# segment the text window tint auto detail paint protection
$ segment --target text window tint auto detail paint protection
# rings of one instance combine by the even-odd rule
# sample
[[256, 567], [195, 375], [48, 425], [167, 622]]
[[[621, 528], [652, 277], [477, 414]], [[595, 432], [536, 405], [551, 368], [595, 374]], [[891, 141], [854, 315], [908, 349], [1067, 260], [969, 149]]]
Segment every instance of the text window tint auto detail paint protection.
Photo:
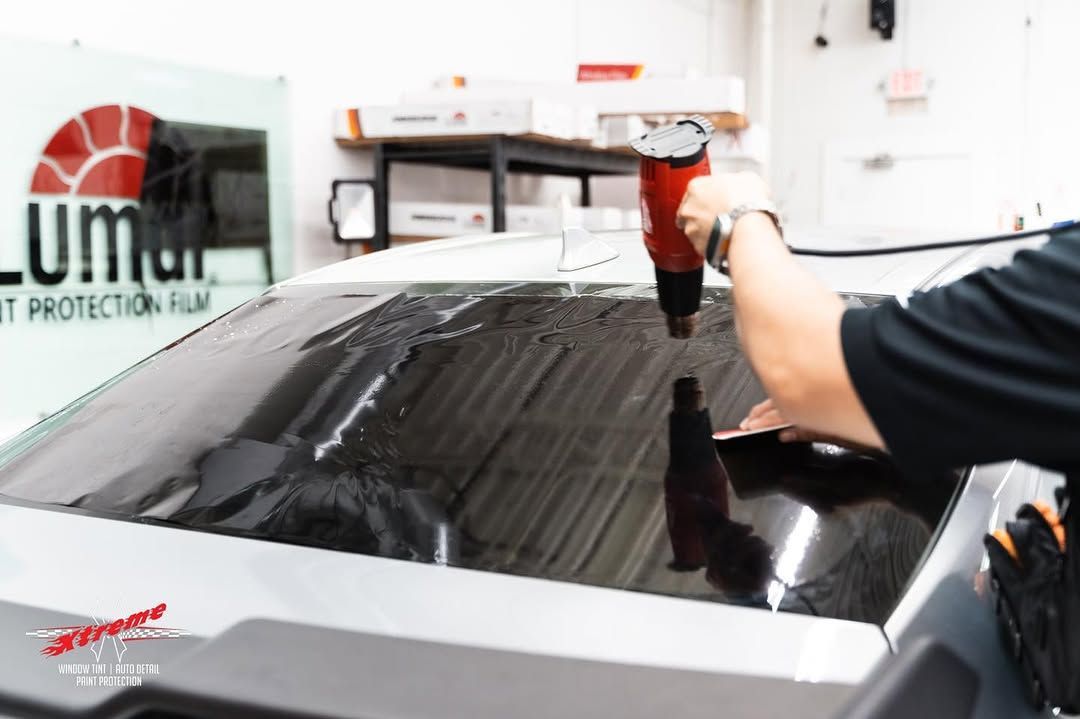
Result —
[[712, 448], [711, 429], [732, 427], [763, 394], [737, 345], [730, 304], [721, 290], [702, 307], [700, 336], [690, 341], [671, 341], [654, 300], [600, 292], [592, 295], [414, 294], [362, 286], [326, 285], [277, 288], [197, 331], [23, 435], [0, 451], [0, 494], [27, 501], [65, 505], [116, 518], [154, 519], [200, 529], [410, 560], [883, 623], [926, 549], [957, 484], [954, 476], [905, 485], [883, 462], [830, 448], [781, 449], [719, 463]]

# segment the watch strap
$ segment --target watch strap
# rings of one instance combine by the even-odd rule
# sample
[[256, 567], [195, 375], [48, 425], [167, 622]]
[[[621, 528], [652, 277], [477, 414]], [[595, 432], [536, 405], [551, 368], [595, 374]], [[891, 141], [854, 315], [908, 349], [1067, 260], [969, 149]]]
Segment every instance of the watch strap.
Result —
[[706, 261], [711, 265], [715, 266], [715, 258], [721, 239], [723, 232], [723, 225], [718, 215], [714, 220], [706, 248], [705, 257]]
[[745, 204], [735, 207], [729, 214], [730, 219], [729, 232], [733, 233], [735, 224], [742, 216], [756, 212], [760, 212], [767, 215], [772, 221], [781, 237], [783, 239], [783, 227], [776, 208], [772, 202], [759, 203]]
[[724, 217], [718, 215], [714, 221], [707, 250], [706, 260], [722, 273], [728, 275], [727, 257], [736, 224], [739, 219], [745, 215], [756, 212], [760, 212], [768, 216], [772, 221], [783, 240], [783, 229], [781, 221], [775, 207], [771, 202], [752, 204], [743, 204], [733, 209]]

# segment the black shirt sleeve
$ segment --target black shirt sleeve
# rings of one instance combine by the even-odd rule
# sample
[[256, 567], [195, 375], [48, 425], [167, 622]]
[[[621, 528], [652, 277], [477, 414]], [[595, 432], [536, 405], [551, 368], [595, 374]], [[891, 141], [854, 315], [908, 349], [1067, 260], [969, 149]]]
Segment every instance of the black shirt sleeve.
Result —
[[1016, 458], [1061, 470], [1080, 464], [1080, 230], [1072, 229], [1057, 233], [1042, 249], [1019, 251], [1011, 265], [1000, 270], [986, 269], [941, 288], [915, 293], [904, 307], [894, 299], [868, 309], [847, 310], [840, 325], [844, 356], [855, 389], [894, 458], [906, 474], [924, 474], [961, 466]]

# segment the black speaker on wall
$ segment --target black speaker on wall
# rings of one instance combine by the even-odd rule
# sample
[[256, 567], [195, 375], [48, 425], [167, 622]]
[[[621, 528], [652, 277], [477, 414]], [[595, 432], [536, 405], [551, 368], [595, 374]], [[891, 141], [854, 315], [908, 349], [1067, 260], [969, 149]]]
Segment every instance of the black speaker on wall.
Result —
[[878, 30], [883, 40], [891, 40], [893, 36], [893, 31], [895, 27], [895, 8], [896, 0], [870, 0], [870, 25], [871, 29]]

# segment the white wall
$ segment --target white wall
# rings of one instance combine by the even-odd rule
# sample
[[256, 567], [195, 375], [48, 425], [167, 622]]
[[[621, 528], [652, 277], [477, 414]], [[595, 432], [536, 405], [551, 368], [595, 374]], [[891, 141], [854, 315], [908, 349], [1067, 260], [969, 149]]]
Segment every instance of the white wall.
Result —
[[[641, 62], [692, 67], [702, 71], [727, 60], [710, 52], [710, 39], [716, 28], [711, 0], [468, 0], [358, 1], [309, 0], [303, 3], [262, 3], [191, 0], [179, 9], [161, 10], [129, 0], [57, 0], [47, 3], [23, 3], [6, 9], [2, 32], [63, 41], [77, 38], [85, 45], [244, 73], [286, 76], [291, 90], [296, 268], [299, 272], [342, 257], [342, 249], [331, 242], [325, 208], [330, 182], [335, 177], [366, 176], [372, 173], [367, 153], [337, 149], [331, 140], [330, 109], [336, 106], [395, 101], [402, 90], [425, 87], [435, 76], [456, 74], [517, 77], [526, 80], [573, 80], [577, 62]], [[434, 172], [414, 167], [394, 167], [391, 192], [395, 198], [488, 201], [487, 178], [462, 171]], [[546, 200], [563, 189], [576, 193], [577, 181], [517, 179], [510, 186], [510, 201]], [[629, 186], [601, 195], [608, 200], [621, 200]], [[716, 0], [721, 4], [742, 0]]]
[[[577, 61], [630, 61], [742, 74], [750, 81], [748, 103], [753, 120], [763, 98], [754, 96], [755, 0], [544, 0], [418, 0], [414, 2], [339, 2], [324, 0], [282, 5], [191, 0], [181, 12], [158, 15], [129, 0], [58, 1], [8, 7], [2, 31], [62, 41], [79, 38], [83, 44], [237, 72], [286, 76], [291, 90], [297, 270], [339, 258], [342, 250], [331, 243], [324, 214], [329, 182], [334, 177], [370, 175], [367, 153], [337, 149], [330, 139], [328, 109], [338, 105], [394, 101], [402, 90], [425, 86], [437, 74], [509, 75], [527, 80], [571, 80]], [[993, 213], [1037, 200], [1058, 216], [1080, 205], [1080, 194], [1070, 168], [1080, 153], [1073, 126], [1080, 98], [1075, 91], [1080, 65], [1072, 56], [1072, 34], [1080, 25], [1080, 5], [1071, 0], [900, 0], [896, 39], [884, 42], [869, 28], [865, 0], [830, 0], [825, 32], [832, 44], [824, 51], [813, 46], [821, 4], [816, 0], [775, 0], [772, 183], [791, 220], [821, 223], [823, 151], [830, 142], [865, 140], [867, 148], [891, 138], [948, 144], [954, 137], [979, 149], [984, 171], [979, 173], [978, 208], [984, 225]], [[394, 197], [487, 201], [487, 179], [474, 173], [395, 167], [392, 190]], [[891, 117], [878, 87], [890, 71], [906, 66], [925, 68], [934, 83], [926, 113]], [[560, 191], [577, 193], [576, 181], [519, 177], [510, 184], [510, 201], [548, 201]], [[632, 182], [611, 181], [596, 189], [597, 200], [632, 205]]]
[[[1080, 5], [1072, 0], [897, 0], [898, 32], [889, 43], [868, 28], [868, 4], [863, 0], [830, 0], [826, 28], [830, 46], [823, 50], [813, 46], [821, 3], [808, 0], [776, 0], [775, 66], [772, 182], [789, 218], [797, 222], [819, 223], [822, 219], [822, 157], [827, 142], [864, 140], [867, 149], [897, 137], [907, 142], [932, 144], [938, 139], [975, 148], [980, 170], [973, 179], [978, 223], [991, 224], [993, 214], [1039, 200], [1054, 215], [1075, 215], [1080, 208], [1080, 192], [1073, 168], [1080, 157], [1075, 120], [1080, 104], [1076, 90], [1080, 69], [1075, 53], [1075, 32], [1080, 29]], [[891, 117], [878, 86], [891, 71], [905, 66], [923, 68], [934, 81], [926, 113]], [[897, 197], [897, 202], [910, 203], [912, 216], [919, 214], [918, 202], [909, 197]]]

